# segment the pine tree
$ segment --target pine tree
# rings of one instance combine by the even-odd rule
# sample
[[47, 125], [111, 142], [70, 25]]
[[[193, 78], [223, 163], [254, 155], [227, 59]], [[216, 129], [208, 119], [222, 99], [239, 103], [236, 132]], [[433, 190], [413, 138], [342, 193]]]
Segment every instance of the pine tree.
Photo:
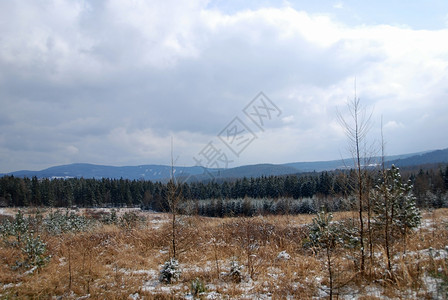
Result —
[[310, 246], [317, 250], [325, 250], [325, 254], [326, 258], [327, 268], [329, 279], [329, 298], [333, 300], [333, 296], [334, 284], [333, 285], [334, 278], [333, 261], [332, 259], [333, 253], [340, 239], [335, 223], [332, 222], [333, 217], [331, 213], [328, 213], [323, 210], [318, 213], [316, 217], [312, 220], [313, 222], [309, 229], [309, 234]]
[[403, 183], [398, 168], [392, 165], [391, 169], [383, 171], [383, 175], [380, 182], [371, 193], [371, 197], [373, 204], [374, 219], [375, 223], [384, 233], [384, 244], [388, 260], [388, 269], [391, 270], [390, 259], [390, 245], [392, 233], [398, 231], [401, 235], [405, 244], [407, 235], [415, 228], [419, 226], [421, 221], [420, 211], [416, 206], [416, 198], [412, 193], [413, 185], [409, 182]]

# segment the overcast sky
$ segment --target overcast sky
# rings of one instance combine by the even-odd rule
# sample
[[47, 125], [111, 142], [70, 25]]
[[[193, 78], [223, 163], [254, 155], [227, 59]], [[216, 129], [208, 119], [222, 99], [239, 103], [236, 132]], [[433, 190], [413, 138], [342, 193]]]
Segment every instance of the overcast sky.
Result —
[[[194, 157], [206, 165], [206, 155], [227, 159], [228, 167], [258, 163], [279, 163], [336, 159], [347, 155], [347, 139], [337, 121], [337, 108], [345, 115], [347, 99], [354, 97], [354, 83], [356, 77], [357, 95], [368, 109], [373, 111], [369, 140], [380, 140], [380, 120], [382, 115], [387, 154], [407, 153], [448, 147], [448, 0], [412, 1], [385, 0], [373, 1], [268, 1], [224, 0], [154, 1], [0, 0], [0, 173], [24, 169], [37, 170], [56, 165], [80, 162], [115, 165], [170, 164], [170, 145], [172, 136], [176, 165], [189, 166], [196, 164]], [[232, 142], [229, 132], [241, 132]], [[254, 99], [262, 91], [268, 99]]]

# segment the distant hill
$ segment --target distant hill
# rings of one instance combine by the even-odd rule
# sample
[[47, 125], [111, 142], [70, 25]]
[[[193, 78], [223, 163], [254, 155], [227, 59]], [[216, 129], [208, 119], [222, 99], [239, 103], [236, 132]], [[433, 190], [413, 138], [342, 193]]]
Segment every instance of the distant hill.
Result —
[[[265, 164], [247, 165], [233, 168], [223, 169], [205, 169], [199, 166], [187, 167], [175, 167], [175, 175], [179, 180], [198, 181], [233, 178], [287, 175], [314, 171], [318, 172], [327, 170], [344, 169], [353, 167], [352, 159], [309, 162], [298, 162], [282, 164]], [[79, 163], [73, 164], [57, 166], [38, 171], [18, 171], [0, 175], [13, 175], [17, 177], [62, 178], [82, 177], [87, 178], [108, 178], [138, 180], [165, 181], [170, 178], [171, 166], [161, 165], [126, 166], [120, 167]], [[386, 157], [386, 165], [389, 166], [393, 164], [400, 167], [426, 164], [443, 163], [448, 163], [448, 148], [446, 149], [391, 156]], [[372, 160], [372, 164], [378, 164], [381, 158], [377, 157]]]
[[405, 157], [389, 160], [387, 162], [388, 167], [393, 164], [401, 167], [417, 165], [430, 164], [445, 162], [448, 162], [448, 148], [441, 150], [436, 150], [415, 155], [409, 157]]
[[294, 174], [298, 172], [296, 168], [284, 165], [270, 164], [258, 164], [254, 165], [248, 165], [232, 168], [216, 170], [207, 174], [196, 175], [196, 176], [190, 178], [190, 181], [194, 180], [199, 181], [207, 181], [213, 179], [218, 180], [222, 179], [250, 177], [271, 176], [278, 176], [283, 175]]
[[[331, 170], [352, 168], [354, 166], [352, 158], [348, 158], [344, 159], [327, 161], [305, 162], [299, 162], [283, 164], [286, 166], [289, 166], [297, 169], [301, 172], [311, 172], [315, 171], [318, 172]], [[386, 157], [386, 162], [391, 161], [395, 162], [401, 159], [405, 159], [416, 156], [420, 156], [420, 155], [433, 152], [434, 151], [426, 151], [422, 152], [389, 156]], [[381, 157], [375, 157], [371, 159], [371, 164], [379, 164], [381, 161]], [[439, 149], [435, 151], [440, 151]]]
[[[21, 171], [13, 172], [3, 175], [13, 175], [19, 177], [31, 177], [35, 176], [39, 178], [68, 178], [79, 177], [100, 179], [103, 178], [112, 178], [119, 179], [121, 178], [135, 180], [152, 180], [152, 181], [170, 178], [171, 170], [171, 166], [159, 165], [124, 166], [122, 167], [77, 163], [52, 167], [39, 171]], [[202, 174], [205, 171], [200, 167], [175, 167], [175, 176], [186, 176]]]

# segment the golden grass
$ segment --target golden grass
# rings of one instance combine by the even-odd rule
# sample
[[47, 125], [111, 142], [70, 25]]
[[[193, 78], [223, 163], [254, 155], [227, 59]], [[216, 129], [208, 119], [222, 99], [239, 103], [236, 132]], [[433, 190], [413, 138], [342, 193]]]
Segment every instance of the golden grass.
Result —
[[[147, 214], [145, 224], [131, 229], [124, 229], [114, 225], [99, 226], [91, 231], [76, 234], [42, 235], [52, 259], [46, 266], [31, 274], [25, 274], [25, 269], [12, 269], [21, 251], [4, 243], [0, 243], [0, 298], [46, 299], [55, 296], [72, 299], [88, 295], [93, 299], [128, 299], [132, 294], [147, 299], [175, 299], [184, 297], [189, 291], [191, 282], [197, 277], [207, 285], [208, 291], [232, 298], [256, 298], [264, 295], [277, 299], [291, 298], [306, 299], [325, 295], [329, 282], [324, 251], [315, 253], [303, 247], [303, 241], [307, 237], [304, 225], [312, 222], [313, 215], [285, 216], [269, 216], [249, 218], [229, 218], [181, 217], [177, 232], [178, 258], [183, 272], [179, 282], [169, 285], [158, 283], [158, 277], [161, 266], [170, 256], [170, 227], [168, 214]], [[342, 248], [335, 249], [332, 261], [334, 273], [335, 294], [355, 296], [359, 299], [376, 299], [384, 297], [399, 298], [405, 295], [420, 298], [433, 298], [423, 279], [430, 274], [438, 278], [442, 288], [448, 277], [447, 260], [428, 256], [422, 251], [431, 247], [437, 250], [444, 249], [448, 244], [448, 209], [441, 209], [424, 214], [425, 221], [435, 222], [436, 226], [424, 226], [408, 238], [406, 252], [410, 255], [402, 255], [402, 242], [396, 242], [393, 246], [394, 258], [392, 275], [387, 272], [384, 249], [379, 245], [375, 246], [375, 256], [374, 265], [368, 265], [364, 276], [358, 272], [358, 251]], [[233, 259], [244, 265], [242, 283], [236, 283], [226, 276]], [[352, 212], [334, 213], [335, 221], [354, 217]], [[291, 257], [288, 261], [277, 258], [281, 251], [286, 251]]]

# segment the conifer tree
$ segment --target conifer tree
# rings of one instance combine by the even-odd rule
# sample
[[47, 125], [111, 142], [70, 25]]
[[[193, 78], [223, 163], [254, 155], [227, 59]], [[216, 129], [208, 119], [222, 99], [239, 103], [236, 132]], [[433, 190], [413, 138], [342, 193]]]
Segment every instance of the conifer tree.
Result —
[[384, 248], [385, 246], [388, 262], [388, 269], [391, 270], [391, 263], [390, 244], [393, 232], [399, 231], [401, 235], [404, 243], [411, 230], [419, 226], [421, 221], [420, 211], [416, 206], [416, 198], [412, 193], [413, 185], [409, 182], [403, 183], [398, 168], [392, 165], [391, 169], [383, 171], [383, 175], [380, 182], [371, 193], [371, 197], [373, 202], [373, 208], [375, 224], [380, 227], [384, 234]]

